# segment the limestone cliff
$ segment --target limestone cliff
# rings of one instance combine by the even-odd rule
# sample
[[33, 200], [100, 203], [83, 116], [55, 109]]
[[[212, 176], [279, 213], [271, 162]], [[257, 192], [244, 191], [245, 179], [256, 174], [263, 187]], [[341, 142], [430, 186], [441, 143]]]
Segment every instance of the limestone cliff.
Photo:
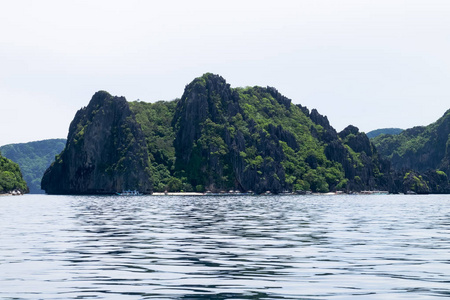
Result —
[[380, 168], [386, 169], [390, 166], [381, 166], [368, 138], [355, 127], [349, 127], [349, 134], [344, 133], [341, 138], [325, 117], [321, 116], [317, 111], [294, 105], [274, 88], [253, 87], [232, 89], [221, 76], [211, 74], [205, 74], [188, 85], [177, 106], [173, 121], [176, 136], [174, 141], [176, 160], [175, 177], [184, 178], [192, 186], [203, 186], [209, 190], [225, 190], [232, 189], [244, 191], [252, 190], [258, 192], [270, 191], [276, 193], [288, 190], [302, 190], [325, 191], [350, 188], [358, 190], [373, 188], [387, 188], [386, 181], [380, 173]]
[[[372, 189], [398, 191], [414, 184], [425, 190], [424, 185], [415, 184], [420, 178], [412, 173], [404, 185], [398, 174], [392, 172], [389, 160], [382, 158], [370, 140], [354, 126], [349, 126], [339, 133], [330, 124], [327, 118], [314, 109], [292, 104], [290, 99], [282, 95], [274, 87], [259, 87], [233, 88], [220, 76], [207, 73], [187, 85], [181, 98], [173, 101], [159, 101], [155, 103], [136, 102], [128, 103], [124, 98], [114, 97], [105, 92], [96, 93], [87, 107], [79, 110], [71, 124], [66, 147], [46, 172], [41, 184], [47, 193], [72, 194], [107, 194], [128, 189], [136, 189], [145, 193], [156, 191], [223, 191], [231, 190], [280, 193], [284, 191], [303, 191], [324, 192], [340, 190], [353, 191]], [[440, 173], [429, 173], [428, 178], [433, 178], [434, 183], [426, 186], [446, 191], [444, 174]], [[438, 127], [448, 126], [441, 122]], [[437, 134], [439, 141], [443, 134]]]
[[114, 97], [104, 91], [100, 91], [93, 96], [88, 106], [78, 111], [70, 126], [66, 147], [45, 173], [42, 180], [42, 188], [49, 194], [110, 194], [130, 189], [139, 191], [143, 193], [150, 193], [152, 189], [150, 177], [149, 158], [145, 138], [131, 111], [127, 102], [124, 97]]
[[351, 125], [347, 126], [345, 129], [338, 133], [330, 124], [327, 118], [321, 115], [314, 108], [309, 114], [307, 109], [302, 106], [302, 109], [311, 119], [315, 124], [319, 125], [324, 129], [319, 133], [314, 133], [319, 139], [325, 143], [324, 154], [330, 160], [341, 164], [344, 171], [345, 177], [348, 181], [345, 189], [349, 191], [374, 190], [380, 189], [383, 190], [389, 190], [392, 184], [390, 164], [388, 160], [381, 158], [378, 154], [374, 145], [370, 142], [369, 138], [356, 127]]
[[186, 87], [183, 95], [177, 106], [173, 120], [176, 136], [174, 141], [176, 160], [176, 170], [182, 176], [186, 176], [192, 186], [201, 185], [211, 190], [233, 188], [239, 185], [239, 180], [236, 176], [235, 168], [238, 167], [238, 162], [233, 163], [234, 156], [231, 147], [239, 147], [236, 142], [231, 140], [228, 128], [232, 118], [240, 111], [239, 102], [239, 96], [220, 76], [210, 74], [196, 79]]

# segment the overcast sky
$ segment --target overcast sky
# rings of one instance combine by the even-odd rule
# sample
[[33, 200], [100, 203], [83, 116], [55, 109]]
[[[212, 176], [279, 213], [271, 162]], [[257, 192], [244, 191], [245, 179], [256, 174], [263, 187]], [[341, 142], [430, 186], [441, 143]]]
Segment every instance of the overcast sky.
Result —
[[124, 96], [130, 101], [138, 99], [149, 102], [174, 99], [182, 95], [185, 85], [208, 71], [221, 75], [233, 86], [273, 86], [295, 103], [299, 103], [326, 115], [338, 131], [351, 124], [366, 132], [377, 128], [392, 127], [406, 128], [432, 123], [450, 109], [450, 1], [379, 0], [375, 1], [354, 0], [326, 1], [319, 0], [267, 1], [140, 1], [134, 0], [112, 1], [46, 1], [0, 0], [0, 145], [52, 138], [65, 138], [76, 111], [87, 104], [96, 91], [105, 90], [114, 95]]

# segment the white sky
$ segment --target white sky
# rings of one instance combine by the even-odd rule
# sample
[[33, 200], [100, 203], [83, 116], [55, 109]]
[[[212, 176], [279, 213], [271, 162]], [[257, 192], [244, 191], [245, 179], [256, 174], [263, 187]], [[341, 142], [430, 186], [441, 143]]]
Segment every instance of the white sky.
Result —
[[339, 131], [351, 123], [366, 132], [377, 128], [390, 127], [408, 128], [417, 125], [426, 125], [438, 119], [450, 106], [450, 1], [379, 0], [375, 1], [354, 0], [234, 1], [148, 1], [126, 0], [120, 1], [0, 0], [0, 145], [52, 138], [65, 138], [71, 121], [77, 110], [86, 105], [97, 90], [106, 90], [114, 95], [124, 96], [130, 101], [138, 99], [149, 102], [174, 99], [182, 95], [185, 85], [208, 71], [221, 75], [233, 86], [273, 86], [294, 102], [314, 108], [328, 117], [332, 125]]

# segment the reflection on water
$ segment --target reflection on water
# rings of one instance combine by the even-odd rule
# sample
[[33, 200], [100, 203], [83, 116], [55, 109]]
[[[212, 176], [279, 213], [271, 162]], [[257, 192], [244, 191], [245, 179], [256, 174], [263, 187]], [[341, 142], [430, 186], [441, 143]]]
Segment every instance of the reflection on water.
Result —
[[433, 298], [450, 296], [450, 196], [333, 196], [207, 197], [82, 197], [29, 195], [21, 197], [0, 197], [0, 298], [7, 299], [318, 299], [347, 299], [351, 297], [368, 299]]

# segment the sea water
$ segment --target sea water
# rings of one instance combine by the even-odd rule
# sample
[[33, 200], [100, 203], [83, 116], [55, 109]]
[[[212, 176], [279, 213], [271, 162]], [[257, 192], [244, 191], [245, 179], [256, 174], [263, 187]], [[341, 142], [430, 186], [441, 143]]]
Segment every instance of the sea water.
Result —
[[25, 195], [16, 197], [0, 197], [0, 299], [350, 299], [430, 299], [450, 297], [450, 195], [378, 195], [213, 197], [150, 196], [122, 197]]

